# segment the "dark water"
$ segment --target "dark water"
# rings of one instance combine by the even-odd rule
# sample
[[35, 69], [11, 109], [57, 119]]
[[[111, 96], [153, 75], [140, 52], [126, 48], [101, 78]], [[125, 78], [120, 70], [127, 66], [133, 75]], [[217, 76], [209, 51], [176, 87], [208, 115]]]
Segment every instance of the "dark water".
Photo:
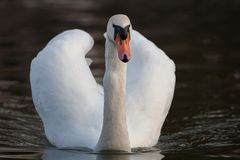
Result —
[[[127, 0], [114, 1], [108, 0], [85, 0], [78, 1], [58, 0], [60, 1], [48, 0], [39, 1], [35, 0], [0, 0], [0, 7], [0, 159], [91, 159], [117, 159], [121, 160], [140, 159], [166, 159], [240, 159], [240, 45], [240, 1], [236, 0], [184, 0], [180, 1], [176, 0], [166, 1], [135, 0], [131, 1]], [[177, 68], [177, 81], [175, 95], [171, 109], [162, 130], [162, 134], [156, 147], [162, 151], [147, 152], [124, 155], [98, 155], [80, 151], [66, 151], [58, 150], [50, 146], [44, 136], [41, 122], [32, 103], [29, 85], [29, 67], [31, 60], [37, 53], [53, 36], [67, 29], [80, 28], [90, 33], [95, 38], [95, 46], [89, 55], [93, 60], [92, 69], [97, 80], [101, 83], [102, 79], [104, 61], [103, 57], [104, 49], [104, 41], [103, 36], [108, 18], [115, 13], [124, 13], [130, 16], [134, 28], [156, 43], [162, 49], [175, 61]]]

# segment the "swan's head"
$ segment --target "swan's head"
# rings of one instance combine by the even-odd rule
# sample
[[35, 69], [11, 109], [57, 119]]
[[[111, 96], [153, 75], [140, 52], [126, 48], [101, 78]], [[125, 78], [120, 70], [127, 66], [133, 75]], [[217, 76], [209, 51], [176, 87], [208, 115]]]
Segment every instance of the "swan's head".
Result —
[[126, 15], [120, 14], [119, 14], [111, 17], [108, 22], [107, 29], [107, 35], [108, 37], [112, 42], [116, 44], [116, 47], [118, 51], [118, 56], [121, 61], [125, 63], [129, 61], [131, 59], [130, 44], [130, 37], [132, 29], [131, 23], [129, 19]]

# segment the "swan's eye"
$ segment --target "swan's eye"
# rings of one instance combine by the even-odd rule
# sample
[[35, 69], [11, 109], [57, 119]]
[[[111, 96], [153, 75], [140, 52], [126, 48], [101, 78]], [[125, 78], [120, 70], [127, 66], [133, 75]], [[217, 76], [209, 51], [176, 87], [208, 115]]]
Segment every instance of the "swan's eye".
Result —
[[118, 33], [123, 41], [124, 40], [128, 37], [128, 34], [130, 30], [129, 27], [130, 29], [130, 25], [127, 25], [127, 26], [123, 28], [120, 26], [113, 24], [114, 32], [114, 40], [116, 40], [116, 37]]

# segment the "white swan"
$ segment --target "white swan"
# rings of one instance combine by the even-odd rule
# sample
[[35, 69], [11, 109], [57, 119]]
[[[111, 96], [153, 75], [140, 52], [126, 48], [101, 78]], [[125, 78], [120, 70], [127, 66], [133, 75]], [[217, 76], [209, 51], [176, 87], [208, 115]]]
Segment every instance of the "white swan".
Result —
[[113, 150], [125, 151], [130, 152], [130, 148], [141, 147], [150, 147], [156, 144], [160, 135], [161, 128], [166, 117], [171, 104], [175, 86], [175, 66], [172, 60], [168, 58], [166, 54], [151, 42], [135, 30], [132, 30], [132, 26], [127, 16], [123, 15], [116, 15], [110, 18], [107, 27], [105, 50], [106, 69], [103, 81], [103, 87], [97, 83], [92, 74], [89, 67], [85, 56], [92, 47], [94, 42], [91, 36], [87, 33], [81, 30], [76, 29], [63, 32], [52, 39], [42, 51], [32, 61], [31, 66], [30, 77], [33, 101], [37, 111], [42, 119], [46, 135], [49, 141], [54, 145], [61, 148], [72, 147], [87, 147], [96, 151]]

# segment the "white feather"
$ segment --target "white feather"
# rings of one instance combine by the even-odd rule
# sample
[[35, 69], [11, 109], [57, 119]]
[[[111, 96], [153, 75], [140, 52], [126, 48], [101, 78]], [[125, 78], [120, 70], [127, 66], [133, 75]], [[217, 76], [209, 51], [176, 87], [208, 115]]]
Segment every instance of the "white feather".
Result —
[[[94, 42], [91, 36], [84, 31], [75, 29], [63, 32], [52, 39], [43, 50], [38, 53], [37, 57], [34, 58], [31, 64], [30, 78], [33, 100], [36, 108], [42, 120], [47, 138], [50, 142], [58, 147], [66, 148], [67, 147], [87, 147], [93, 149], [97, 143], [101, 132], [103, 115], [103, 89], [101, 85], [97, 84], [92, 74], [85, 57], [87, 53], [92, 47]], [[144, 37], [140, 33], [133, 31], [131, 37], [131, 44], [132, 60], [128, 63], [127, 82], [127, 90], [126, 101], [128, 129], [130, 138], [131, 147], [149, 147], [155, 145], [158, 141], [161, 129], [171, 104], [175, 85], [175, 66], [172, 60], [167, 57], [165, 53]]]

